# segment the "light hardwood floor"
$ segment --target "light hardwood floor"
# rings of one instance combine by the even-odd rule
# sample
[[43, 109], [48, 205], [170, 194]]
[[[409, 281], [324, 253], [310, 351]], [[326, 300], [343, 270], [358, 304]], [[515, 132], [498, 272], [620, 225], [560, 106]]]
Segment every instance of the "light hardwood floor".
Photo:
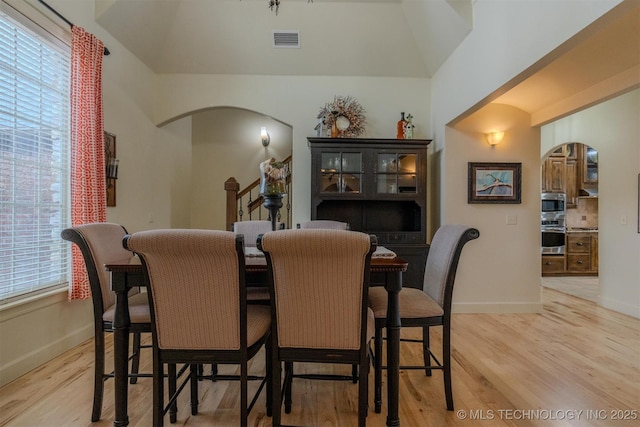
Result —
[[[403, 427], [479, 426], [635, 426], [640, 424], [640, 320], [601, 308], [588, 301], [545, 288], [543, 292], [544, 310], [539, 314], [454, 314], [453, 319], [453, 387], [456, 410], [451, 412], [445, 410], [441, 372], [427, 378], [419, 371], [401, 371], [400, 416]], [[113, 382], [107, 381], [102, 421], [90, 423], [92, 392], [92, 342], [88, 341], [0, 389], [0, 426], [112, 426], [113, 408]], [[357, 385], [345, 382], [295, 380], [293, 414], [283, 416], [284, 424], [302, 426], [357, 426]], [[190, 416], [187, 389], [181, 398], [177, 426], [238, 426], [238, 383], [202, 381], [200, 385], [200, 414]], [[151, 426], [151, 380], [143, 379], [130, 388], [130, 426]], [[251, 426], [271, 426], [271, 420], [264, 414], [264, 395], [250, 417]], [[421, 357], [418, 350], [404, 343], [400, 353], [403, 362], [418, 363]], [[369, 413], [367, 426], [385, 426], [384, 407], [382, 414]], [[259, 357], [251, 371], [260, 372], [264, 365]], [[315, 372], [332, 369], [317, 365], [304, 367]], [[637, 420], [613, 420], [615, 416], [633, 418]], [[440, 343], [437, 333], [432, 340], [434, 345]], [[372, 374], [369, 399], [372, 404]], [[144, 367], [149, 368], [148, 352]]]
[[597, 301], [600, 292], [599, 279], [597, 276], [549, 276], [541, 278], [542, 286], [560, 291], [564, 293], [586, 299], [590, 301]]

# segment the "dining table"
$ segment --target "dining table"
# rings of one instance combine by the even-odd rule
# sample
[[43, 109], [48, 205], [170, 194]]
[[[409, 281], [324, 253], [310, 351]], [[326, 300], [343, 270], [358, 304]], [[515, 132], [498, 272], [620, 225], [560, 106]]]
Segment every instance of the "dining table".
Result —
[[[115, 418], [113, 423], [115, 427], [125, 426], [129, 425], [128, 408], [128, 365], [130, 320], [127, 294], [133, 287], [146, 287], [143, 266], [135, 255], [128, 263], [104, 265], [110, 273], [112, 291], [116, 294], [116, 304], [113, 322], [114, 340], [114, 394]], [[399, 396], [399, 359], [401, 322], [399, 310], [398, 295], [402, 288], [402, 275], [407, 269], [408, 263], [386, 248], [379, 246], [371, 257], [370, 271], [383, 278], [382, 283], [388, 294], [387, 321], [386, 325], [387, 339], [387, 426], [400, 426], [398, 402]], [[245, 251], [245, 273], [254, 277], [266, 277], [267, 265], [265, 257], [255, 248], [247, 247]]]

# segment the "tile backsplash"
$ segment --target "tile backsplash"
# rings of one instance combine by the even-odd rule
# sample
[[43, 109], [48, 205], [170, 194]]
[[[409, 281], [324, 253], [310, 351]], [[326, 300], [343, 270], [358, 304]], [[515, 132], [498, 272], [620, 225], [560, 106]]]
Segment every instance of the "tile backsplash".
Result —
[[598, 228], [598, 197], [579, 197], [577, 200], [577, 207], [567, 209], [566, 224], [568, 228], [576, 227], [585, 228]]

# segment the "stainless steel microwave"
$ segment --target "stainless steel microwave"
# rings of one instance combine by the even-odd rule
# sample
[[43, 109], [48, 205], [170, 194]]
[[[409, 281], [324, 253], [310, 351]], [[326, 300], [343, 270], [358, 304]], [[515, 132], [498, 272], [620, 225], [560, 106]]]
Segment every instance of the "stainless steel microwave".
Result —
[[564, 193], [541, 193], [541, 213], [562, 213], [566, 212], [566, 197]]

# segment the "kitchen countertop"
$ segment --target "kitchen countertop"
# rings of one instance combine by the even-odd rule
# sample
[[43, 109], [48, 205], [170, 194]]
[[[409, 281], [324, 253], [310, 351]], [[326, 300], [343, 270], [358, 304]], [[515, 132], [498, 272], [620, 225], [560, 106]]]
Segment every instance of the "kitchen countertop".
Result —
[[598, 233], [598, 228], [578, 227], [567, 227], [566, 230], [567, 233], [582, 233], [586, 232], [591, 233]]

